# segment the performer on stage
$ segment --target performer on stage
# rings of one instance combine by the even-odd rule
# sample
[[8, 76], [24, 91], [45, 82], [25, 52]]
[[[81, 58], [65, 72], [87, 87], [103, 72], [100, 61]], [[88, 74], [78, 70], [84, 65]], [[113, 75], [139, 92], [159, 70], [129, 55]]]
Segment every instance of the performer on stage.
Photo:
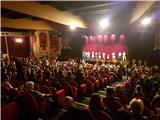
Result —
[[93, 57], [91, 58], [94, 62], [95, 55], [94, 57], [94, 51], [93, 51], [91, 56]]
[[98, 53], [98, 58], [101, 59], [101, 52]]
[[118, 54], [118, 61], [119, 63], [122, 59], [122, 53], [120, 51]]
[[114, 61], [116, 57], [115, 58], [115, 53], [113, 51], [112, 56], [112, 61]]
[[83, 59], [86, 60], [86, 52], [84, 51], [83, 50], [82, 55]]
[[102, 55], [102, 59], [106, 60], [105, 59], [105, 55], [106, 55], [103, 51]]
[[87, 59], [89, 62], [90, 58], [90, 52], [87, 52]]
[[95, 60], [99, 59], [98, 58], [98, 54], [99, 53], [95, 52]]
[[126, 62], [126, 52], [123, 52], [122, 60], [125, 64]]
[[110, 58], [109, 53], [107, 56], [107, 60], [111, 59]]

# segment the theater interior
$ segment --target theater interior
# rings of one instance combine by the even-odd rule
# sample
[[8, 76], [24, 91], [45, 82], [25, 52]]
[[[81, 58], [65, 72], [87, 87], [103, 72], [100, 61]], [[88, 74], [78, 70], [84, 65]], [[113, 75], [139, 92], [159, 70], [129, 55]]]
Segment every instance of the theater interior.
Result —
[[160, 2], [157, 0], [141, 1], [114, 1], [110, 0], [104, 1], [17, 1], [2, 1], [1, 2], [1, 119], [4, 120], [160, 120]]

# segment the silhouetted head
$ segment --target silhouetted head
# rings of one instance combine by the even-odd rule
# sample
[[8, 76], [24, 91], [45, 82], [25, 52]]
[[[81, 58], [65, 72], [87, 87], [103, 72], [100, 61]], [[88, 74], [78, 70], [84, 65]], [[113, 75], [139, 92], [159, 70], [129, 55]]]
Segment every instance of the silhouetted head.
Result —
[[118, 109], [117, 112], [117, 117], [116, 115], [117, 120], [130, 120], [131, 118], [131, 114], [126, 108], [122, 107]]
[[100, 96], [99, 94], [94, 93], [91, 98], [90, 100], [89, 107], [90, 110], [99, 110], [103, 109], [103, 100]]
[[66, 109], [70, 109], [72, 106], [73, 108], [74, 100], [71, 96], [66, 96], [64, 100], [63, 108], [64, 107]]
[[34, 82], [30, 81], [28, 81], [25, 85], [26, 89], [31, 90], [35, 89], [34, 88]]
[[114, 90], [113, 87], [109, 86], [107, 86], [106, 92], [106, 96], [112, 96], [114, 94]]
[[142, 114], [144, 109], [144, 104], [142, 100], [140, 99], [135, 98], [131, 100], [129, 104], [129, 108], [130, 107], [132, 112], [136, 114]]

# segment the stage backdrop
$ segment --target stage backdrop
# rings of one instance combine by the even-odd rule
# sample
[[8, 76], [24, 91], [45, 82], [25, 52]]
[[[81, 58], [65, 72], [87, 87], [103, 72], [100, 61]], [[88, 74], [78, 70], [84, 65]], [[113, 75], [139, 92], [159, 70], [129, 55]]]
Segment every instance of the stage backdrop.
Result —
[[90, 59], [92, 56], [92, 52], [97, 53], [95, 52], [99, 53], [100, 52], [102, 56], [102, 53], [105, 53], [106, 57], [107, 60], [107, 55], [111, 56], [109, 58], [109, 59], [113, 59], [112, 58], [113, 51], [115, 53], [115, 57], [117, 58], [114, 58], [118, 60], [118, 53], [120, 52], [122, 55], [125, 51], [127, 59], [129, 57], [128, 54], [128, 48], [125, 42], [126, 40], [126, 38], [124, 34], [104, 34], [102, 35], [91, 35], [85, 36], [85, 44], [83, 48], [83, 52], [89, 52], [90, 54]]

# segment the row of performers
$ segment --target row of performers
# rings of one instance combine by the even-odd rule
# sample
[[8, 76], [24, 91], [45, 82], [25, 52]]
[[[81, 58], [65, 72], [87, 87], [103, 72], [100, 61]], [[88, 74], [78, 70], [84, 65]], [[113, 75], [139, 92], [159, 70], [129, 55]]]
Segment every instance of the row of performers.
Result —
[[103, 52], [96, 52], [92, 51], [94, 52], [89, 52], [83, 51], [82, 54], [83, 59], [88, 61], [92, 60], [90, 61], [103, 60], [109, 60], [116, 61], [114, 60], [119, 61], [126, 61], [126, 52], [119, 52], [117, 57], [118, 57], [116, 60], [116, 56], [115, 52], [111, 52], [113, 53], [110, 55]]

